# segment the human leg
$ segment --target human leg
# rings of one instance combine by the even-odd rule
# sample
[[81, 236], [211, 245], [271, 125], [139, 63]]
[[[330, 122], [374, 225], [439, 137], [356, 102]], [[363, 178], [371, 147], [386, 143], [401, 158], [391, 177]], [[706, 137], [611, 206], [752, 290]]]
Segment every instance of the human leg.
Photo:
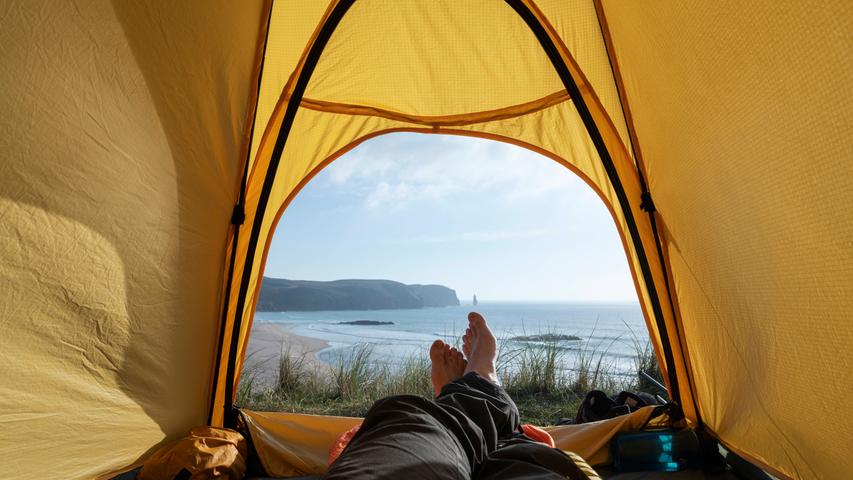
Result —
[[485, 458], [486, 452], [479, 427], [457, 410], [447, 408], [418, 396], [401, 395], [381, 399], [372, 406], [358, 432], [340, 456], [332, 465], [324, 479], [389, 479], [404, 478], [408, 480], [431, 479], [470, 479], [474, 466]]
[[462, 377], [444, 386], [436, 399], [436, 403], [459, 411], [480, 427], [486, 447], [489, 452], [495, 449], [500, 441], [520, 432], [520, 417], [516, 405], [503, 388], [472, 371], [467, 373]]
[[[487, 453], [479, 426], [458, 409], [447, 407], [420, 397], [404, 395], [385, 398], [376, 402], [366, 416], [362, 426], [338, 459], [331, 467], [325, 478], [331, 479], [404, 478], [408, 480], [422, 479], [469, 479], [475, 465], [479, 464]], [[429, 350], [432, 363], [432, 379], [437, 392], [448, 382], [462, 375], [465, 365], [461, 353], [437, 340]]]
[[494, 450], [488, 456], [475, 470], [472, 479], [480, 480], [600, 480], [600, 476], [579, 457], [575, 456], [577, 462], [572, 458], [571, 454], [525, 438], [517, 438], [501, 444]]
[[[568, 478], [588, 478], [578, 475], [573, 462], [564, 453], [528, 439], [520, 432], [518, 410], [511, 398], [497, 383], [495, 372], [496, 341], [481, 315], [472, 313], [469, 317], [469, 326], [463, 339], [463, 350], [469, 359], [461, 373], [457, 353], [438, 340], [429, 351], [433, 365], [432, 378], [438, 396], [434, 402], [416, 396], [397, 396], [380, 400], [372, 407], [359, 431], [325, 477], [329, 479], [392, 478], [421, 479], [443, 479]], [[440, 384], [462, 373], [466, 374], [445, 384]]]
[[437, 401], [458, 406], [481, 427], [489, 454], [483, 461], [475, 466], [473, 478], [479, 480], [524, 479], [592, 479], [566, 453], [530, 439], [521, 433], [519, 412], [511, 398], [503, 388], [498, 385], [495, 369], [496, 349], [495, 338], [481, 315], [472, 311], [469, 315], [469, 326], [463, 338], [463, 352], [468, 360], [465, 376], [444, 387]]

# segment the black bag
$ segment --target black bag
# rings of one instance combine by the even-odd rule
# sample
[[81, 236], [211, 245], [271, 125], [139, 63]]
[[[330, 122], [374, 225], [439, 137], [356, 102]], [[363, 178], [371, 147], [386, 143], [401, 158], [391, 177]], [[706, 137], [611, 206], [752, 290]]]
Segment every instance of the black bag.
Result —
[[585, 423], [607, 419], [627, 414], [649, 405], [659, 405], [659, 403], [652, 395], [642, 392], [635, 393], [623, 391], [612, 397], [608, 397], [603, 391], [597, 390], [589, 391], [578, 409], [574, 422], [576, 424]]

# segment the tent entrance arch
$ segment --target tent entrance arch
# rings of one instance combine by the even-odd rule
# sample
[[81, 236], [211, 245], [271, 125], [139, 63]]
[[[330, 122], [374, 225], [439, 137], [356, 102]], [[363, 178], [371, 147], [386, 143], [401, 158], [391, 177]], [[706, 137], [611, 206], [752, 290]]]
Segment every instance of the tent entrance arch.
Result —
[[[683, 399], [679, 392], [679, 370], [683, 378], [680, 383], [690, 385], [684, 362], [676, 363], [674, 349], [683, 360], [674, 311], [663, 309], [658, 284], [666, 284], [662, 257], [649, 257], [645, 252], [657, 250], [656, 240], [648, 225], [642, 224], [642, 231], [635, 218], [643, 218], [640, 209], [641, 198], [647, 195], [633, 162], [617, 135], [611, 135], [609, 143], [602, 134], [599, 125], [612, 126], [605, 112], [599, 111], [599, 123], [590, 109], [569, 66], [571, 58], [564, 46], [561, 50], [534, 10], [523, 2], [507, 1], [508, 5], [530, 30], [562, 83], [580, 121], [577, 127], [583, 129], [600, 164], [598, 168], [602, 177], [596, 182], [589, 182], [601, 193], [601, 184], [607, 182], [610, 194], [601, 196], [612, 210], [616, 204], [621, 218], [617, 225], [630, 246], [627, 250], [643, 304], [656, 349], [659, 353], [672, 396], [687, 404], [689, 417], [695, 420], [699, 417], [692, 407], [692, 399]], [[291, 134], [307, 88], [325, 48], [355, 1], [341, 1], [332, 6], [299, 64], [298, 72], [285, 87], [276, 109], [280, 119], [271, 121], [265, 133], [246, 188], [250, 191], [255, 185], [254, 205], [246, 205], [251, 227], [245, 247], [246, 258], [260, 261], [236, 269], [232, 278], [227, 282], [229, 307], [233, 299], [233, 315], [227, 309], [223, 318], [225, 327], [219, 341], [220, 351], [212, 399], [211, 420], [215, 425], [230, 416], [235, 386], [257, 295], [266, 248], [259, 250], [265, 220], [269, 215], [268, 206], [278, 170], [287, 144], [301, 139], [291, 139]], [[289, 197], [318, 170], [315, 166], [299, 182], [281, 204], [285, 207]], [[537, 147], [566, 166], [573, 163], [541, 147]], [[272, 214], [266, 229], [268, 238], [280, 213]], [[630, 199], [624, 184], [625, 180], [633, 182], [634, 203]], [[430, 128], [432, 133], [443, 132], [440, 119]], [[617, 167], [611, 150], [619, 151], [622, 169]], [[496, 121], [506, 120], [509, 112], [499, 111], [495, 116]], [[258, 187], [260, 175], [255, 175], [261, 165], [266, 166], [262, 182]], [[509, 139], [514, 138], [481, 131], [480, 135]], [[316, 111], [326, 110], [317, 102], [313, 102], [312, 109]], [[656, 279], [650, 262], [655, 260], [654, 269], [659, 275]], [[595, 95], [590, 89], [586, 97], [594, 99]], [[513, 139], [517, 144], [526, 145], [523, 140]], [[397, 130], [418, 128], [399, 126]], [[367, 116], [362, 110], [354, 114]], [[392, 131], [394, 127], [375, 131]], [[320, 164], [333, 160], [333, 155]], [[412, 122], [412, 118], [404, 118], [404, 122]], [[465, 134], [451, 130], [446, 133]], [[268, 151], [265, 165], [262, 159]], [[475, 135], [476, 130], [466, 133]]]
[[[626, 233], [618, 228], [614, 207], [606, 202], [602, 192], [598, 188], [589, 178], [570, 164], [550, 153], [534, 146], [508, 138], [461, 130], [444, 129], [438, 133], [430, 128], [405, 128], [377, 132], [358, 139], [324, 160], [315, 167], [277, 210], [273, 226], [262, 243], [265, 247], [263, 253], [264, 257], [259, 276], [264, 279], [267, 274], [267, 263], [271, 251], [275, 249], [273, 245], [273, 239], [279, 232], [279, 223], [286, 214], [292, 203], [315, 178], [329, 168], [334, 168], [335, 163], [340, 159], [345, 159], [348, 153], [354, 150], [363, 144], [379, 138], [404, 133], [416, 134], [422, 136], [446, 136], [485, 140], [496, 143], [515, 146], [536, 154], [547, 159], [549, 163], [555, 163], [568, 171], [559, 174], [573, 175], [595, 194], [606, 209], [612, 221], [619, 239], [619, 243], [627, 256]], [[242, 362], [237, 368], [238, 374], [237, 382], [238, 384], [244, 371]], [[243, 349], [248, 352], [249, 335], [243, 341]], [[256, 303], [252, 305], [253, 310], [257, 308], [257, 300], [260, 294], [255, 292]], [[635, 292], [638, 286], [633, 280], [634, 273], [630, 273]], [[587, 272], [578, 272], [584, 277]], [[437, 234], [441, 232], [433, 232], [426, 235]], [[250, 333], [254, 323], [249, 326]], [[493, 168], [486, 167], [485, 172]], [[522, 163], [526, 163], [529, 159], [525, 159]], [[259, 284], [257, 289], [262, 288]]]

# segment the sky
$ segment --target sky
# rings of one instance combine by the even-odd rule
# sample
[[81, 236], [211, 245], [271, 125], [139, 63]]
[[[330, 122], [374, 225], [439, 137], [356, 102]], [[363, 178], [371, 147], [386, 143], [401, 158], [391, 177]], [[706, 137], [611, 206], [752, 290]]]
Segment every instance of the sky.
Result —
[[475, 295], [486, 301], [636, 301], [636, 295], [621, 242], [609, 211], [594, 191], [572, 172], [544, 156], [513, 145], [467, 137], [394, 132], [368, 141], [333, 162], [306, 185], [283, 214], [269, 252], [264, 276], [304, 280], [331, 280], [348, 278], [387, 279], [405, 283], [440, 284], [454, 289], [464, 303]]

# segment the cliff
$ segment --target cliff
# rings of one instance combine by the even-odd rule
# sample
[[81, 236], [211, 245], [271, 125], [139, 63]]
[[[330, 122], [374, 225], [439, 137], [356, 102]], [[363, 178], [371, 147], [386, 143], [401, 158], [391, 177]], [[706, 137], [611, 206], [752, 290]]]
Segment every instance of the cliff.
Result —
[[407, 285], [408, 289], [416, 296], [422, 299], [423, 303], [423, 307], [433, 307], [456, 306], [460, 304], [455, 291], [447, 287], [439, 285], [423, 285], [416, 284], [412, 285]]
[[324, 282], [280, 279], [264, 277], [257, 308], [258, 311], [299, 311], [344, 310], [413, 309], [459, 305], [459, 301], [454, 290], [438, 285], [406, 285], [402, 283], [386, 280], [365, 280], [353, 279]]

